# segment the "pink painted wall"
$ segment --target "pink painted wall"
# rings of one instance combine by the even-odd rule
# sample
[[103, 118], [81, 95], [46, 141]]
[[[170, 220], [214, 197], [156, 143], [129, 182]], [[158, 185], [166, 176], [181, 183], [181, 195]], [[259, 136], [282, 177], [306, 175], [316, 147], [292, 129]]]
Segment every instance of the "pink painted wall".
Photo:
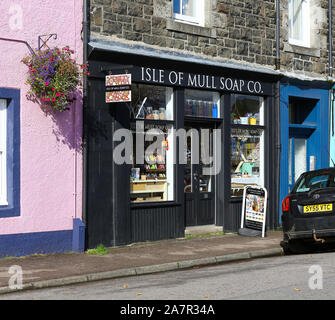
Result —
[[[82, 132], [82, 110], [81, 101], [76, 102], [75, 108], [71, 107], [71, 111], [47, 116], [41, 109], [39, 105], [27, 100], [26, 96], [27, 90], [25, 83], [27, 68], [20, 60], [30, 52], [24, 44], [0, 41], [0, 87], [21, 88], [21, 217], [4, 218], [0, 220], [0, 235], [9, 234], [52, 231], [61, 230], [70, 230], [73, 226], [73, 218], [81, 218], [82, 210], [81, 202], [82, 186], [82, 159], [80, 147]], [[82, 15], [82, 1], [78, 0], [0, 0], [0, 37], [17, 39], [26, 41], [35, 49], [38, 45], [38, 35], [55, 33], [59, 36], [57, 40], [51, 40], [47, 45], [62, 47], [68, 45], [75, 51], [75, 59], [82, 64], [82, 43], [81, 39]]]

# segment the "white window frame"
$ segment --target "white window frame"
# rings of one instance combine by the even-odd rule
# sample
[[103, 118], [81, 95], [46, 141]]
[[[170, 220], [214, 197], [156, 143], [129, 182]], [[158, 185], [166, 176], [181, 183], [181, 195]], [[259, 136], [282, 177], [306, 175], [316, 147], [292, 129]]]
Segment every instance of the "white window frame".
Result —
[[0, 99], [0, 206], [8, 205], [7, 194], [7, 101], [4, 99]]
[[297, 39], [293, 38], [292, 34], [293, 34], [294, 23], [293, 14], [293, 1], [295, 0], [289, 0], [288, 7], [288, 12], [289, 20], [288, 18], [289, 30], [289, 43], [293, 45], [301, 46], [306, 47], [310, 47], [310, 0], [301, 0], [302, 4], [301, 14], [302, 16], [303, 26], [302, 35], [303, 39]]
[[196, 4], [196, 13], [194, 16], [190, 16], [182, 14], [181, 10], [183, 1], [186, 1], [184, 0], [178, 0], [180, 3], [180, 12], [176, 13], [174, 7], [173, 9], [173, 13], [174, 19], [179, 21], [185, 23], [202, 26], [204, 26], [205, 22], [205, 0], [193, 0]]

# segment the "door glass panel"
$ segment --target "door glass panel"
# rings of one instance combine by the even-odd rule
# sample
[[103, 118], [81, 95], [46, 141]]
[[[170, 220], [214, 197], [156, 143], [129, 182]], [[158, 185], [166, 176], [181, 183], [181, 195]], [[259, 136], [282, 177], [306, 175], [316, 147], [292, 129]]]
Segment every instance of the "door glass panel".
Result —
[[210, 128], [201, 128], [199, 133], [200, 139], [200, 148], [201, 152], [199, 172], [199, 191], [202, 192], [211, 192], [211, 176], [209, 175], [205, 175], [204, 176], [203, 171], [207, 166], [207, 168], [213, 165], [213, 130]]
[[211, 176], [207, 175], [205, 175], [199, 174], [199, 186], [200, 192], [211, 192]]
[[187, 134], [186, 139], [186, 146], [185, 155], [186, 163], [184, 171], [184, 193], [199, 192], [211, 192], [211, 184], [212, 178], [208, 173], [213, 164], [213, 129], [209, 128], [197, 128], [185, 127]]
[[301, 174], [307, 171], [307, 156], [306, 139], [295, 139], [294, 144], [295, 159], [294, 160], [295, 171], [294, 178], [296, 182], [298, 178], [299, 178]]
[[185, 193], [189, 193], [192, 192], [192, 172], [190, 168], [185, 168], [184, 175], [184, 191]]
[[[193, 184], [192, 167], [191, 162], [192, 164], [192, 153], [191, 142], [192, 144], [191, 138], [192, 137], [188, 136], [186, 142], [186, 151], [185, 149], [186, 164], [184, 172], [184, 192], [187, 193], [191, 193], [193, 188]], [[186, 132], [187, 131], [191, 128], [188, 127], [185, 127]]]

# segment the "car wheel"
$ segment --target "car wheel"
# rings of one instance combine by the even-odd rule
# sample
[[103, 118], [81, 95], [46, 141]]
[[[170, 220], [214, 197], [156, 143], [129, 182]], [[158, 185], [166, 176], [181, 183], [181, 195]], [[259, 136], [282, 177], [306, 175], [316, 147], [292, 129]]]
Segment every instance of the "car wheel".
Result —
[[292, 254], [292, 250], [291, 252], [289, 245], [287, 241], [282, 241], [280, 244], [280, 245], [283, 249], [284, 254], [287, 255]]

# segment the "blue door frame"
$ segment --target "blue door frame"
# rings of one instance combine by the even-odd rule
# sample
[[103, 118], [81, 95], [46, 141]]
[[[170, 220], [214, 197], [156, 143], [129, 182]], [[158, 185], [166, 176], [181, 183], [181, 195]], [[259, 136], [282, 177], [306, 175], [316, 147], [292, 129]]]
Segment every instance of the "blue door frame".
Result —
[[331, 103], [330, 122], [331, 120], [330, 127], [330, 167], [334, 167], [335, 165], [335, 85], [332, 89]]
[[[314, 88], [309, 85], [307, 86], [282, 83], [280, 91], [281, 143], [280, 194], [280, 202], [279, 207], [281, 211], [281, 202], [289, 192], [289, 161], [293, 161], [289, 157], [289, 141], [290, 137], [299, 138], [305, 137], [307, 140], [307, 170], [309, 170], [309, 162], [310, 156], [315, 156], [315, 169], [319, 169], [329, 167], [329, 90]], [[296, 98], [310, 99], [316, 102], [311, 115], [301, 124], [289, 124], [289, 101], [291, 97]], [[279, 214], [279, 223], [281, 223], [281, 214]]]

